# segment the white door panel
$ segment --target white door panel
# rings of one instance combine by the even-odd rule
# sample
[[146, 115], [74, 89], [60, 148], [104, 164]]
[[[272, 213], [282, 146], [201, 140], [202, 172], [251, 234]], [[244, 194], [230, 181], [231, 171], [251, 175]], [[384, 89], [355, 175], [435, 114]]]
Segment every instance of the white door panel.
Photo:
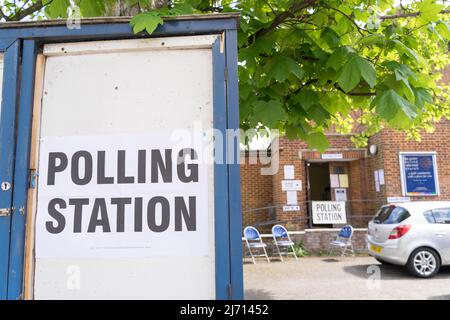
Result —
[[[40, 138], [43, 147], [47, 141], [82, 139], [103, 141], [105, 137], [118, 137], [121, 142], [128, 137], [168, 137], [177, 129], [191, 130], [196, 126], [201, 126], [205, 131], [213, 127], [212, 66], [212, 44], [218, 36], [194, 36], [188, 37], [130, 40], [48, 45], [43, 49], [47, 56], [45, 70]], [[212, 164], [205, 169], [207, 208], [198, 213], [206, 216], [206, 238], [197, 241], [198, 246], [206, 246], [206, 255], [191, 255], [180, 247], [179, 253], [173, 255], [141, 256], [124, 252], [122, 256], [113, 257], [109, 254], [99, 257], [88, 255], [81, 257], [78, 250], [68, 250], [57, 257], [53, 255], [39, 256], [39, 252], [50, 252], [48, 245], [60, 251], [63, 244], [52, 243], [48, 235], [44, 236], [45, 224], [48, 219], [45, 204], [37, 212], [36, 240], [35, 299], [211, 299], [215, 298], [214, 214], [214, 174]], [[48, 159], [45, 147], [40, 152], [40, 170], [45, 171], [44, 165]], [[139, 189], [143, 194], [155, 191], [140, 184]], [[38, 204], [47, 200], [38, 188]], [[83, 191], [74, 186], [72, 195], [82, 196]], [[176, 246], [176, 242], [169, 239], [167, 245]], [[45, 176], [40, 175], [40, 185], [45, 182]], [[114, 188], [110, 191], [119, 193], [123, 191]], [[84, 146], [89, 151], [89, 141]], [[67, 247], [74, 246], [74, 239]]]

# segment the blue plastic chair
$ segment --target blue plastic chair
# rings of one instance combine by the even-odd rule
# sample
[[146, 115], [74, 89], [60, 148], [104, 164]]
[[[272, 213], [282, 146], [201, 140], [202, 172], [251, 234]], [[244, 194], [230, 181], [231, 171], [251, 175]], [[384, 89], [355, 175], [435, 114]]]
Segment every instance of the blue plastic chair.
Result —
[[351, 225], [347, 225], [342, 227], [336, 239], [330, 243], [331, 247], [329, 254], [330, 255], [333, 253], [335, 248], [340, 248], [341, 250], [341, 256], [345, 256], [347, 253], [351, 253], [353, 257], [354, 255], [355, 257], [354, 247], [353, 249], [352, 239], [353, 233], [354, 231], [352, 226]]
[[[284, 261], [282, 255], [287, 255], [291, 254], [294, 255], [295, 259], [298, 260], [298, 258], [296, 254], [293, 245], [294, 247], [294, 242], [291, 240], [286, 228], [284, 226], [277, 224], [272, 227], [272, 233], [274, 242], [281, 260], [282, 261]], [[286, 251], [281, 251], [279, 247], [286, 248]], [[291, 248], [291, 252], [290, 253], [289, 248]]]
[[[247, 226], [244, 230], [244, 237], [253, 262], [255, 265], [256, 263], [255, 257], [266, 257], [267, 261], [267, 262], [271, 263], [270, 262], [266, 249], [267, 245], [263, 242], [259, 232], [256, 228], [251, 226]], [[264, 253], [265, 254], [255, 254], [252, 252], [252, 248], [258, 250], [262, 249]]]

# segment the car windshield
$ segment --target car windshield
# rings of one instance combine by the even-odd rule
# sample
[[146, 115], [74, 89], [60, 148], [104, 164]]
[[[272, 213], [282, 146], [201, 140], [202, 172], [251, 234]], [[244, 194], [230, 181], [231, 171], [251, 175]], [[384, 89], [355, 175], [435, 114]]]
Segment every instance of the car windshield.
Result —
[[397, 206], [383, 206], [378, 212], [374, 218], [373, 222], [380, 224], [396, 224], [401, 222], [410, 216], [410, 214], [405, 208]]

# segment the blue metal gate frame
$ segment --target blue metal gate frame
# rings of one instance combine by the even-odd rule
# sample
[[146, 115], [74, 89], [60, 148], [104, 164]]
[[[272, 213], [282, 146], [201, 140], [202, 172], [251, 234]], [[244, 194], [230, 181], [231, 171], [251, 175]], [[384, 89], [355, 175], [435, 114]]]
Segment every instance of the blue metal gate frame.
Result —
[[[12, 208], [12, 214], [7, 217], [0, 217], [0, 299], [21, 299], [24, 290], [23, 275], [27, 205], [27, 194], [29, 182], [29, 159], [36, 56], [43, 44], [48, 43], [76, 41], [124, 39], [145, 37], [145, 35], [134, 35], [127, 20], [103, 19], [99, 20], [82, 20], [80, 29], [68, 29], [63, 21], [32, 22], [4, 24], [0, 24], [0, 52], [5, 52], [3, 103], [0, 131], [1, 163], [9, 159], [8, 166], [0, 166], [0, 181], [11, 179], [13, 188], [7, 192], [0, 192], [0, 208]], [[181, 17], [166, 20], [164, 24], [156, 29], [151, 37], [205, 34], [220, 34], [224, 39], [224, 49], [218, 39], [213, 46], [213, 109], [214, 127], [222, 132], [223, 136], [227, 136], [226, 129], [239, 129], [237, 62], [237, 39], [238, 15], [226, 14], [213, 16]], [[243, 299], [243, 278], [242, 265], [240, 175], [237, 152], [234, 164], [216, 163], [214, 168], [215, 202], [215, 233], [216, 299]], [[228, 141], [223, 147], [225, 158], [228, 150], [237, 150], [226, 146], [239, 141]], [[2, 267], [2, 254], [8, 260], [6, 269]], [[6, 234], [8, 241], [2, 241]]]
[[[13, 185], [14, 165], [15, 139], [16, 105], [17, 105], [20, 51], [20, 41], [13, 38], [0, 40], [0, 52], [4, 55], [2, 105], [1, 109], [0, 132], [0, 182]], [[6, 299], [8, 290], [8, 269], [10, 253], [10, 232], [12, 215], [14, 210], [12, 205], [13, 191], [13, 187], [6, 190], [0, 190], [0, 209], [5, 210], [0, 217], [0, 299]]]

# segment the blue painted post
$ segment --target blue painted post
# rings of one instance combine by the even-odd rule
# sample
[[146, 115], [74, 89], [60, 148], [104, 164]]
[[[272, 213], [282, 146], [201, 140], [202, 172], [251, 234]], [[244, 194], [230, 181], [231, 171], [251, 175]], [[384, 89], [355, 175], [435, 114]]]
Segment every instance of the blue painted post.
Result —
[[10, 251], [8, 285], [8, 299], [20, 299], [23, 291], [23, 271], [24, 259], [25, 237], [26, 212], [29, 170], [29, 157], [32, 122], [35, 66], [36, 56], [36, 49], [35, 42], [31, 40], [25, 40], [23, 44], [22, 74], [20, 86], [20, 100], [17, 124], [17, 141], [14, 180], [13, 201], [13, 205], [16, 209], [12, 217], [11, 230]]
[[[229, 226], [228, 186], [227, 165], [223, 161], [226, 159], [217, 159], [216, 157], [214, 166], [215, 218], [215, 242], [216, 286], [216, 299], [221, 300], [229, 299], [228, 293], [230, 282]], [[214, 129], [219, 130], [225, 139], [227, 124], [226, 103], [225, 80], [225, 54], [220, 51], [220, 38], [213, 44], [213, 117]], [[216, 154], [226, 155], [226, 144], [219, 141], [221, 139], [216, 139], [215, 146]], [[222, 148], [222, 152], [217, 152], [218, 148]]]
[[[230, 227], [230, 248], [231, 270], [231, 282], [232, 286], [231, 299], [241, 300], [244, 298], [243, 293], [243, 272], [242, 249], [242, 215], [241, 200], [240, 177], [240, 145], [239, 136], [233, 136], [233, 141], [227, 141], [231, 144], [228, 148], [228, 152], [233, 152], [234, 159], [233, 163], [228, 165], [229, 193]], [[238, 79], [237, 34], [236, 30], [227, 30], [225, 34], [226, 38], [227, 72], [228, 76], [227, 83], [227, 98], [228, 128], [232, 130], [239, 130], [240, 125], [239, 116]]]

